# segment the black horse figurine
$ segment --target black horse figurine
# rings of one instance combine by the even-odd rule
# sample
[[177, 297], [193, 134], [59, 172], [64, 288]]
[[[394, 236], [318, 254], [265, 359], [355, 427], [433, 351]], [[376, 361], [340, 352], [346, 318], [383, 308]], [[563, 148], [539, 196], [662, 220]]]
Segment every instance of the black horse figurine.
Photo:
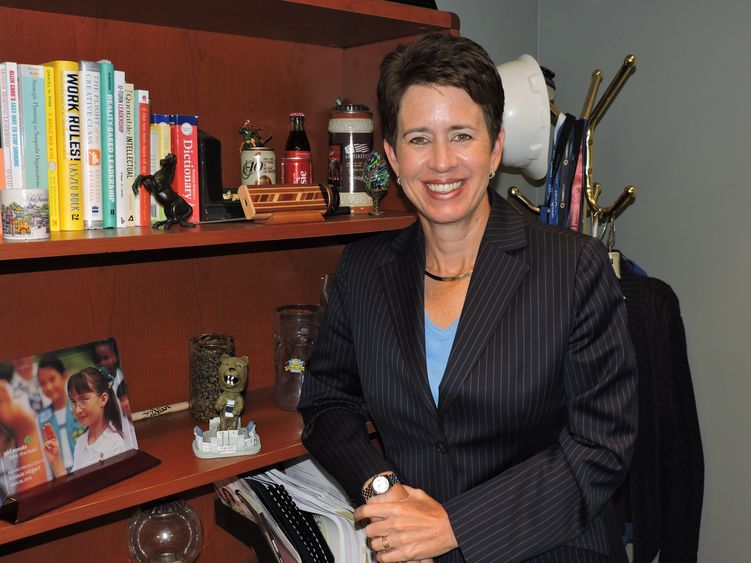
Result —
[[170, 153], [160, 160], [161, 168], [153, 175], [138, 175], [132, 186], [133, 192], [137, 195], [142, 184], [146, 189], [164, 209], [167, 220], [157, 221], [152, 225], [155, 230], [163, 227], [168, 231], [171, 226], [178, 223], [184, 227], [195, 227], [196, 225], [188, 220], [193, 212], [192, 206], [173, 190], [172, 184], [175, 173], [177, 159], [174, 154]]

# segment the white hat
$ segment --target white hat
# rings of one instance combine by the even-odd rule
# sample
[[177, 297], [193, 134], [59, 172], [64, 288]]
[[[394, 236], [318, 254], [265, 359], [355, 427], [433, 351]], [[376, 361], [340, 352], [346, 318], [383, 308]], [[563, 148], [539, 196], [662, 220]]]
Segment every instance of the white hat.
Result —
[[521, 169], [532, 179], [537, 180], [546, 176], [548, 167], [548, 155], [550, 140], [550, 108], [546, 83], [540, 67], [532, 56], [525, 54], [516, 59], [496, 66], [502, 81], [505, 94], [505, 104], [503, 116], [503, 127], [505, 131], [505, 141], [503, 150], [502, 165]]

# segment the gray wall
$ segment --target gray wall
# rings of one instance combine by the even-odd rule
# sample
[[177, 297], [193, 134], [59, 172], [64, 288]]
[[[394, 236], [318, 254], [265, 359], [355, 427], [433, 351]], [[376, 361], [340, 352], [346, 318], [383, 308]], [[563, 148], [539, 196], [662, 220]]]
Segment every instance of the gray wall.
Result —
[[[437, 5], [440, 10], [453, 12], [460, 16], [461, 24], [461, 35], [473, 39], [483, 46], [497, 65], [517, 58], [524, 53], [537, 57], [537, 18], [538, 10], [536, 2], [519, 0], [437, 0]], [[520, 188], [533, 201], [538, 202], [542, 191], [539, 187], [542, 182], [532, 182], [522, 176], [503, 171], [495, 180], [496, 190], [505, 195], [509, 186], [514, 185]]]
[[751, 165], [748, 142], [751, 37], [751, 4], [745, 0], [720, 0], [711, 3], [700, 0], [630, 0], [554, 0], [490, 2], [438, 0], [439, 8], [456, 12], [462, 20], [462, 34], [478, 41], [501, 62], [528, 51], [556, 73], [558, 107], [578, 115], [592, 71], [598, 67], [605, 73], [601, 93], [628, 53], [637, 55], [637, 69], [601, 123], [596, 133], [594, 175], [604, 188], [601, 203], [609, 204], [628, 183], [638, 187], [637, 200], [617, 222], [617, 247], [653, 275], [671, 284], [681, 302], [705, 451], [706, 481], [699, 561], [706, 562], [743, 563], [750, 560], [751, 492], [747, 468], [751, 463], [751, 410], [747, 404], [751, 391], [751, 379], [745, 356], [751, 318], [751, 297], [746, 289], [751, 275], [751, 255], [742, 216], [751, 203], [750, 188], [742, 175]]

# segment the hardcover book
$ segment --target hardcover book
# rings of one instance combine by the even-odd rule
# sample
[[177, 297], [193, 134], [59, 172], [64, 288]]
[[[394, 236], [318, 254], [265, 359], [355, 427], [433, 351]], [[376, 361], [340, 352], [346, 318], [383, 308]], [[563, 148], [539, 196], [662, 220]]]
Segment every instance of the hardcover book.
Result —
[[55, 85], [54, 68], [43, 65], [45, 81], [44, 101], [46, 130], [47, 168], [50, 223], [50, 232], [60, 231], [59, 203], [57, 139], [55, 95]]
[[18, 75], [21, 127], [21, 137], [23, 141], [23, 150], [24, 188], [31, 188], [48, 189], [45, 103], [44, 99], [45, 93], [44, 67], [39, 65], [18, 64]]
[[125, 175], [126, 168], [125, 164], [126, 158], [126, 133], [125, 76], [124, 71], [114, 71], [115, 97], [115, 166], [116, 210], [116, 227], [125, 227], [127, 222], [128, 196], [126, 192]]
[[79, 66], [77, 62], [58, 60], [44, 64], [54, 69], [57, 146], [57, 157], [60, 230], [65, 231], [83, 230], [84, 225], [83, 207], [84, 203], [81, 170], [81, 121], [79, 91]]
[[200, 204], [198, 172], [198, 116], [177, 114], [171, 116], [172, 144], [172, 153], [176, 155], [177, 161], [174, 184], [175, 189], [194, 209], [189, 221], [196, 223], [200, 221]]
[[102, 220], [104, 228], [115, 228], [117, 223], [116, 202], [115, 138], [115, 102], [114, 65], [108, 60], [98, 60], [100, 76], [101, 141], [102, 167]]
[[[160, 168], [160, 160], [164, 158], [171, 150], [171, 137], [170, 120], [169, 115], [152, 113], [151, 117], [150, 132], [150, 174], [155, 174]], [[166, 219], [166, 215], [162, 206], [157, 204], [155, 198], [151, 197], [151, 218], [152, 222], [161, 221]]]
[[2, 118], [2, 143], [4, 148], [5, 168], [5, 185], [9, 188], [24, 188], [22, 143], [20, 126], [21, 120], [19, 103], [18, 78], [18, 65], [14, 62], [0, 63], [0, 114]]
[[[134, 128], [134, 152], [135, 156], [136, 176], [141, 174], [146, 175], [150, 174], [151, 155], [150, 150], [150, 111], [149, 90], [137, 89], [134, 92]], [[141, 185], [138, 201], [136, 221], [137, 226], [151, 226], [151, 196], [146, 188]]]
[[124, 210], [124, 224], [120, 224], [121, 227], [131, 227], [136, 225], [136, 215], [138, 211], [138, 197], [133, 193], [132, 186], [136, 177], [135, 146], [135, 115], [134, 92], [133, 84], [125, 82], [125, 163], [124, 186], [125, 209]]
[[91, 61], [81, 61], [79, 73], [80, 95], [81, 129], [82, 182], [84, 190], [84, 229], [91, 229], [102, 228], [103, 224], [102, 211], [102, 179], [101, 134], [102, 125], [101, 116], [99, 63]]

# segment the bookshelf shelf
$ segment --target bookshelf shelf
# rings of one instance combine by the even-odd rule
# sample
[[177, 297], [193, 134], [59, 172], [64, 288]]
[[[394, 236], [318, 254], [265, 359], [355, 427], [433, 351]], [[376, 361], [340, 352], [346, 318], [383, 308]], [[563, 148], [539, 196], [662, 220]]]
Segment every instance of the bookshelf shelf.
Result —
[[163, 250], [247, 243], [256, 243], [371, 233], [402, 228], [411, 224], [415, 219], [414, 214], [403, 212], [390, 212], [381, 217], [372, 217], [366, 214], [335, 217], [322, 222], [279, 224], [265, 224], [250, 221], [200, 225], [193, 229], [176, 226], [169, 231], [159, 230], [143, 227], [52, 233], [50, 241], [16, 242], [0, 241], [0, 262], [16, 260], [40, 260], [48, 258]]
[[222, 479], [272, 465], [305, 454], [305, 449], [299, 440], [303, 422], [299, 414], [279, 409], [274, 403], [272, 387], [250, 391], [246, 395], [247, 402], [242, 421], [255, 419], [263, 450], [254, 456], [213, 459], [198, 459], [192, 453], [191, 442], [196, 421], [185, 411], [145, 420], [135, 423], [140, 448], [161, 460], [160, 465], [93, 494], [20, 524], [0, 523], [0, 544], [31, 536], [191, 489]]

